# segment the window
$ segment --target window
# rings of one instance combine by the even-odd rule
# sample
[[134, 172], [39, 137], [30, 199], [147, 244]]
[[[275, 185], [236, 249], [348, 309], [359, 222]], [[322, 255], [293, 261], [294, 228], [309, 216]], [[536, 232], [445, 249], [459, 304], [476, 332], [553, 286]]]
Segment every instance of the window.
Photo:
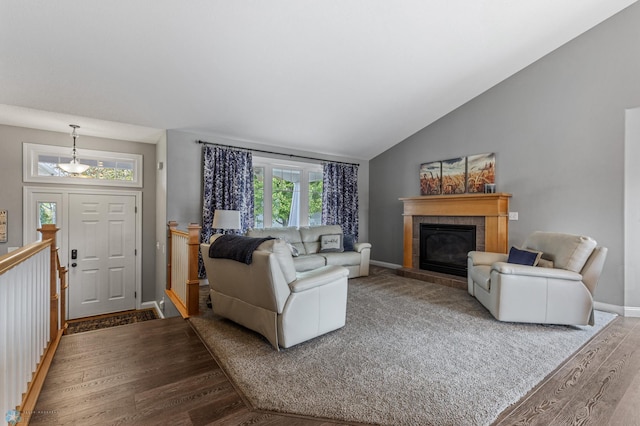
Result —
[[[37, 202], [38, 216], [38, 222], [37, 227], [38, 229], [42, 227], [42, 225], [49, 224], [57, 224], [57, 203], [48, 201], [46, 202]], [[38, 240], [42, 240], [42, 236], [40, 232], [38, 232]]]
[[264, 228], [264, 176], [265, 174], [264, 167], [258, 167], [254, 166], [253, 169], [254, 202], [254, 228]]
[[254, 206], [254, 228], [300, 226], [317, 225], [321, 224], [322, 202], [322, 166], [318, 164], [279, 160], [257, 157], [253, 156]]
[[57, 204], [54, 202], [38, 202], [38, 210], [39, 214], [38, 221], [38, 228], [45, 224], [57, 224], [56, 214], [57, 208]]
[[309, 201], [308, 224], [311, 226], [321, 225], [323, 184], [323, 175], [322, 171], [309, 171]]
[[23, 169], [23, 178], [25, 182], [67, 183], [90, 185], [125, 186], [142, 187], [142, 156], [138, 154], [131, 154], [81, 149], [77, 150], [80, 163], [91, 166], [88, 170], [80, 175], [69, 174], [58, 167], [57, 164], [69, 162], [71, 158], [71, 149], [67, 147], [23, 143], [23, 156], [25, 163]]

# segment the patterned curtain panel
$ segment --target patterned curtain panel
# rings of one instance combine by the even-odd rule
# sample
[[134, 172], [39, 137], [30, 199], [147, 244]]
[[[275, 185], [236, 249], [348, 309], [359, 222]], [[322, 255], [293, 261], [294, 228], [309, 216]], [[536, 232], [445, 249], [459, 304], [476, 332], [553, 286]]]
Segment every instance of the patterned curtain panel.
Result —
[[323, 163], [323, 176], [322, 223], [330, 225], [335, 224], [341, 224], [344, 234], [353, 234], [357, 242], [358, 234], [358, 188], [357, 183], [358, 165], [345, 164], [341, 163]]
[[[253, 226], [254, 199], [253, 184], [252, 156], [251, 152], [215, 146], [203, 145], [203, 206], [202, 219], [201, 242], [207, 242], [214, 233], [224, 231], [212, 228], [214, 213], [215, 209], [234, 210], [240, 211], [242, 229], [238, 232], [243, 233], [249, 228]], [[199, 272], [200, 276], [205, 276], [204, 264], [200, 260], [200, 267]], [[224, 230], [225, 233], [235, 233], [239, 231]]]

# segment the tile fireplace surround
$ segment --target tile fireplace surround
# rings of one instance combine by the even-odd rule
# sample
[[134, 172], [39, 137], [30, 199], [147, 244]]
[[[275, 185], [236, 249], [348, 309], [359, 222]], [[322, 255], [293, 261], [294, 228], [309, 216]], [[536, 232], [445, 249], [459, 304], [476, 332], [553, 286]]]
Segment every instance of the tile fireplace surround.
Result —
[[[512, 194], [504, 193], [493, 193], [491, 194], [469, 194], [413, 197], [409, 198], [399, 198], [404, 204], [403, 216], [404, 220], [403, 267], [401, 273], [406, 276], [432, 281], [436, 277], [440, 284], [456, 287], [462, 287], [461, 277], [448, 279], [448, 275], [419, 270], [419, 233], [420, 223], [453, 224], [476, 225], [476, 250], [508, 253], [508, 226], [509, 200]], [[429, 277], [420, 277], [425, 274]]]

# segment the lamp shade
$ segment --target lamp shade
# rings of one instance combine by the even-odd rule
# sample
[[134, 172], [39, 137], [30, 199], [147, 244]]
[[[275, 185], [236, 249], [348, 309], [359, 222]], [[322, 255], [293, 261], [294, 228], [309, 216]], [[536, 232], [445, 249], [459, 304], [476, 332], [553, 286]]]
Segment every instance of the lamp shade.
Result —
[[78, 135], [77, 130], [80, 126], [73, 124], [68, 125], [73, 129], [71, 135], [73, 139], [72, 160], [68, 163], [61, 163], [57, 166], [64, 171], [70, 174], [75, 175], [81, 174], [88, 170], [91, 166], [84, 164], [83, 165], [77, 157], [76, 142]]
[[212, 227], [216, 229], [241, 229], [240, 212], [236, 210], [215, 210], [213, 220]]
[[57, 166], [68, 173], [73, 174], [79, 174], [83, 173], [91, 167], [85, 164], [80, 163], [78, 159], [74, 157], [69, 163], [61, 163]]

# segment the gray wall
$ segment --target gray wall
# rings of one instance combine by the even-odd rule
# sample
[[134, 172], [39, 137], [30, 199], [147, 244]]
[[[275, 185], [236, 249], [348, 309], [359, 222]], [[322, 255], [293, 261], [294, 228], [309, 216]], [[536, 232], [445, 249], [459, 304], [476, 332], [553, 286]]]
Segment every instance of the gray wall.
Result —
[[419, 195], [418, 171], [420, 163], [488, 152], [496, 152], [496, 181], [498, 191], [512, 193], [511, 210], [519, 212], [519, 221], [510, 221], [510, 244], [519, 245], [533, 230], [558, 231], [590, 235], [610, 249], [604, 272], [596, 293], [597, 301], [624, 306], [623, 265], [623, 213], [625, 109], [640, 105], [640, 4], [635, 4], [530, 66], [370, 161], [370, 240], [375, 250], [374, 259], [395, 264], [402, 264], [402, 205], [398, 197]]
[[[202, 146], [195, 141], [202, 140], [245, 148], [251, 148], [307, 156], [329, 160], [358, 163], [359, 167], [358, 177], [359, 197], [359, 240], [365, 242], [369, 237], [369, 165], [367, 161], [285, 149], [276, 147], [235, 141], [203, 134], [198, 134], [169, 130], [167, 136], [167, 220], [175, 220], [179, 222], [179, 227], [184, 228], [189, 222], [201, 223], [202, 213], [201, 189], [202, 185]], [[264, 153], [255, 155], [266, 156]]]
[[626, 119], [625, 164], [625, 256], [624, 260], [625, 272], [625, 305], [629, 307], [635, 307], [635, 316], [640, 316], [640, 285], [635, 284], [640, 282], [640, 266], [637, 261], [640, 257], [640, 168], [636, 167], [640, 159], [640, 108], [627, 109]]
[[158, 303], [164, 298], [165, 302], [165, 306], [163, 314], [168, 317], [180, 315], [179, 313], [168, 300], [165, 295], [167, 272], [167, 215], [167, 169], [166, 165], [167, 157], [166, 153], [167, 145], [167, 136], [165, 132], [156, 145], [156, 200], [155, 221], [156, 231], [156, 247], [155, 256], [156, 280], [155, 299]]
[[[50, 132], [11, 126], [0, 125], [0, 144], [2, 151], [0, 158], [0, 209], [8, 210], [9, 222], [7, 243], [0, 243], [0, 255], [7, 253], [7, 247], [19, 247], [23, 245], [23, 186], [47, 186], [47, 184], [24, 184], [22, 174], [22, 142], [71, 147], [72, 141], [69, 133]], [[155, 210], [156, 206], [155, 145], [92, 137], [83, 135], [79, 137], [77, 145], [81, 148], [139, 154], [143, 154], [143, 173], [142, 204], [143, 213], [142, 246], [142, 301], [151, 301], [156, 299], [155, 276]], [[105, 190], [105, 186], [95, 187]], [[88, 189], [93, 187], [83, 186]]]

